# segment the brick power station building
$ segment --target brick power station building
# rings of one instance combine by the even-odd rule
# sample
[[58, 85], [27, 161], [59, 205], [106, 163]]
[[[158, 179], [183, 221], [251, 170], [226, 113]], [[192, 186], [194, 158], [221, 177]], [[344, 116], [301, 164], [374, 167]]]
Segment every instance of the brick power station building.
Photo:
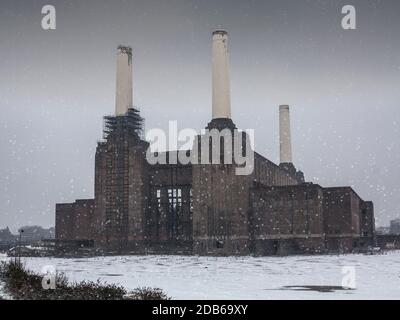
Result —
[[[89, 240], [93, 242], [95, 247], [106, 252], [135, 253], [176, 253], [210, 255], [243, 255], [250, 254], [267, 255], [299, 253], [349, 252], [371, 246], [374, 240], [374, 214], [372, 202], [362, 200], [351, 187], [325, 188], [304, 180], [302, 172], [296, 170], [292, 162], [289, 110], [289, 106], [280, 106], [280, 162], [278, 166], [254, 151], [254, 170], [248, 175], [236, 175], [237, 163], [205, 164], [198, 163], [150, 164], [145, 156], [150, 144], [143, 139], [143, 120], [132, 104], [132, 48], [119, 46], [117, 57], [116, 115], [104, 117], [104, 138], [97, 146], [95, 161], [95, 175], [94, 198], [56, 205], [56, 240], [60, 243]], [[207, 124], [207, 129], [235, 131], [236, 127], [231, 118], [230, 103], [228, 37], [226, 31], [214, 31], [212, 40], [213, 64], [213, 77], [212, 120]], [[168, 159], [175, 156], [172, 150], [163, 155]], [[210, 148], [215, 141], [210, 140]]]

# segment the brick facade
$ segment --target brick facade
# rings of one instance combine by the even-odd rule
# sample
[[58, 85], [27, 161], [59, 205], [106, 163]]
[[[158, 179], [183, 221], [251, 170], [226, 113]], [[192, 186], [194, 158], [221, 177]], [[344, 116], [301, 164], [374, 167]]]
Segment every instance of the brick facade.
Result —
[[93, 199], [89, 199], [85, 200], [77, 200], [73, 203], [56, 204], [56, 211], [55, 238], [59, 240], [83, 240], [91, 238], [91, 232], [93, 215], [94, 213], [95, 203]]
[[[95, 160], [95, 198], [91, 200], [79, 200], [73, 204], [56, 204], [56, 238], [60, 240], [94, 240], [95, 247], [114, 252], [143, 253], [147, 252], [199, 254], [204, 255], [237, 255], [254, 254], [265, 255], [299, 253], [318, 253], [330, 251], [350, 251], [372, 244], [374, 233], [373, 203], [362, 200], [350, 187], [326, 188], [310, 183], [304, 183], [304, 176], [291, 164], [277, 165], [255, 152], [254, 157], [254, 171], [249, 175], [236, 175], [237, 164], [162, 164], [150, 165], [145, 158], [149, 144], [127, 125], [123, 115], [111, 120], [113, 128], [107, 135], [104, 141], [98, 143]], [[214, 120], [207, 127], [235, 129], [231, 121], [218, 122]], [[166, 158], [172, 157], [172, 153], [167, 151]]]

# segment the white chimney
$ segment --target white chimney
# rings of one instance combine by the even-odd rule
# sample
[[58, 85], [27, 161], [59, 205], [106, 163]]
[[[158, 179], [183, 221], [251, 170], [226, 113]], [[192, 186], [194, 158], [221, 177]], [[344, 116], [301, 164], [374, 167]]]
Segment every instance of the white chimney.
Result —
[[230, 88], [229, 67], [228, 40], [228, 35], [226, 31], [213, 31], [212, 56], [212, 119], [223, 118], [231, 118]]
[[116, 101], [116, 116], [123, 115], [133, 106], [132, 79], [132, 47], [120, 46], [119, 45], [117, 53], [117, 68]]
[[280, 163], [292, 163], [292, 152], [291, 139], [290, 122], [289, 105], [281, 105], [279, 108], [280, 142]]

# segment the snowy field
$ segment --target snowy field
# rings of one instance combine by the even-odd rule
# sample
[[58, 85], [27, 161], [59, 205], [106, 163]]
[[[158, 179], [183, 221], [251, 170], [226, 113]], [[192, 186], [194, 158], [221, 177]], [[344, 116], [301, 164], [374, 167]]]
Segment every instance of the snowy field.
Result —
[[[53, 266], [59, 271], [65, 272], [70, 280], [100, 280], [123, 285], [128, 290], [140, 286], [160, 287], [174, 299], [400, 299], [400, 250], [378, 255], [297, 256], [283, 257], [205, 257], [161, 256], [135, 256], [103, 257], [76, 259], [44, 258], [24, 258], [23, 260], [28, 268], [41, 273], [43, 266]], [[342, 267], [353, 267], [356, 272], [356, 290], [339, 290], [344, 276]], [[327, 286], [333, 286], [333, 290], [322, 290]], [[8, 258], [4, 255], [0, 255], [0, 261]], [[307, 289], [300, 286], [316, 286]]]

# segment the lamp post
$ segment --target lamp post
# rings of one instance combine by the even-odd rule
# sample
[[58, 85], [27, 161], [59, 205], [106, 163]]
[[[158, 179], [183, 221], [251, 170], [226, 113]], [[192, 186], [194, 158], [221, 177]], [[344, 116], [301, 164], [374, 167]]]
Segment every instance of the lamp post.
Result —
[[21, 246], [22, 238], [22, 234], [24, 231], [23, 229], [19, 229], [19, 238], [18, 253], [18, 261], [19, 265], [21, 261]]

